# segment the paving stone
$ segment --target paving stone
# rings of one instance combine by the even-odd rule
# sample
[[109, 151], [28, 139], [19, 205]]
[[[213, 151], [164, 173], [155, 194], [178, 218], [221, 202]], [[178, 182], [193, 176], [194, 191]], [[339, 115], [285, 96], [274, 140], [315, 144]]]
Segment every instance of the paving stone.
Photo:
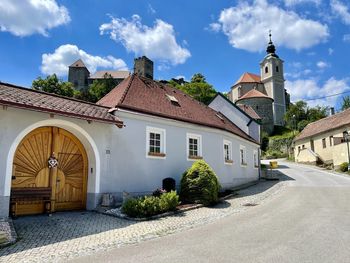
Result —
[[11, 246], [0, 249], [0, 262], [28, 262], [59, 261], [63, 262], [70, 259], [93, 253], [97, 251], [104, 251], [112, 248], [143, 241], [186, 230], [201, 225], [206, 224], [225, 216], [244, 211], [248, 209], [254, 209], [254, 207], [244, 206], [244, 204], [251, 203], [259, 204], [268, 198], [278, 193], [284, 186], [284, 182], [260, 182], [259, 184], [243, 190], [239, 191], [239, 195], [212, 208], [204, 207], [197, 209], [183, 212], [183, 213], [148, 221], [131, 221], [93, 212], [71, 212], [55, 213], [50, 217], [45, 215], [21, 217], [14, 221], [15, 227], [20, 238], [18, 242]]

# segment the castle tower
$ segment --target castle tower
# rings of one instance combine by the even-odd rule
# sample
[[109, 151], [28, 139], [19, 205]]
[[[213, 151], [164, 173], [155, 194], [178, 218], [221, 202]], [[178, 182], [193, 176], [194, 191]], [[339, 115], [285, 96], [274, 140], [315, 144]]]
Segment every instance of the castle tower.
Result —
[[274, 125], [278, 125], [280, 126], [284, 125], [284, 117], [286, 110], [286, 103], [284, 83], [283, 64], [284, 61], [280, 59], [276, 53], [276, 49], [271, 39], [271, 32], [269, 35], [270, 40], [267, 47], [267, 54], [261, 63], [260, 62], [261, 82], [264, 84], [267, 95], [274, 100], [273, 105], [273, 109]]
[[153, 61], [152, 61], [145, 56], [141, 56], [143, 57], [136, 58], [134, 61], [134, 73], [139, 75], [140, 76], [148, 78], [153, 79]]
[[85, 65], [81, 59], [79, 59], [69, 66], [68, 79], [68, 81], [72, 83], [75, 89], [80, 90], [86, 90], [88, 87], [88, 80], [90, 73]]

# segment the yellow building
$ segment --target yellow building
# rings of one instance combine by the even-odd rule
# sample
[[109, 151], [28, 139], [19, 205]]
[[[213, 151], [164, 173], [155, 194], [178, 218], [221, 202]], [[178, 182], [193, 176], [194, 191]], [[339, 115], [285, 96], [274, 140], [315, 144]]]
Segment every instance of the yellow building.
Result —
[[295, 161], [299, 163], [318, 164], [326, 164], [333, 165], [336, 169], [342, 162], [348, 162], [348, 149], [346, 139], [346, 134], [350, 132], [350, 108], [344, 111], [309, 124], [304, 129], [294, 140], [294, 151]]

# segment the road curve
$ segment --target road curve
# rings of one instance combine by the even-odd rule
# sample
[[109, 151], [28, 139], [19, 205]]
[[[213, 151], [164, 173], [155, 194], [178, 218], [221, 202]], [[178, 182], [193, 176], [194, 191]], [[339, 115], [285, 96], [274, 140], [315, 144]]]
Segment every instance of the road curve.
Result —
[[79, 262], [162, 262], [299, 262], [350, 262], [350, 177], [336, 175], [307, 166], [301, 166], [290, 163], [282, 163], [280, 171], [290, 178], [285, 189], [270, 200], [241, 213], [228, 216], [210, 224], [160, 238], [102, 252], [75, 260]]

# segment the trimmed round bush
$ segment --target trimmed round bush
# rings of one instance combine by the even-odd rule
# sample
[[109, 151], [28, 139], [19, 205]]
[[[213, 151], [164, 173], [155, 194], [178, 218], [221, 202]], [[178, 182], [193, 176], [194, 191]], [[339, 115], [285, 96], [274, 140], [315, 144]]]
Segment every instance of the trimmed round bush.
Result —
[[183, 175], [181, 181], [181, 185], [180, 198], [183, 202], [188, 203], [199, 203], [205, 205], [212, 205], [218, 202], [218, 194], [220, 189], [220, 185], [217, 177], [215, 173], [209, 165], [203, 160], [200, 160], [193, 163], [192, 167], [189, 168]]
[[343, 162], [345, 163], [340, 164], [339, 169], [341, 172], [347, 172], [348, 170], [348, 162]]

